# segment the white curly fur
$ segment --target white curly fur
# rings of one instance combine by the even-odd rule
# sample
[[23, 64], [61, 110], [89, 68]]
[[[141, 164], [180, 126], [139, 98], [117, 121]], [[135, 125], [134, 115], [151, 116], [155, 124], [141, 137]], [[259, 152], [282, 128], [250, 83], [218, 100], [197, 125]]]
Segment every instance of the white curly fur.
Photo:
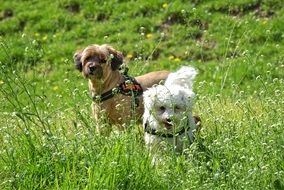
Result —
[[174, 145], [177, 151], [181, 151], [182, 149], [184, 139], [188, 139], [193, 140], [193, 131], [196, 127], [192, 113], [193, 99], [195, 95], [192, 90], [194, 79], [198, 72], [193, 67], [187, 66], [182, 66], [179, 70], [175, 72], [170, 74], [166, 80], [164, 85], [157, 85], [148, 89], [148, 90], [144, 92], [144, 104], [145, 110], [143, 116], [143, 126], [151, 129], [164, 134], [174, 134], [179, 131], [184, 127], [187, 128], [186, 132], [173, 138], [168, 138], [155, 135], [145, 132], [145, 136], [144, 136], [146, 144], [151, 148], [156, 145], [160, 144], [160, 142], [165, 141], [169, 143]]

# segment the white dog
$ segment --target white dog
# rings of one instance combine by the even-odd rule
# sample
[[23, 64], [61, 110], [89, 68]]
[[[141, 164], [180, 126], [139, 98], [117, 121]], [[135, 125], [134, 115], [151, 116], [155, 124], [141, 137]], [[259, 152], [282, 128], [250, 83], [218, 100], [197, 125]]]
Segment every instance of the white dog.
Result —
[[193, 117], [192, 114], [193, 99], [195, 95], [192, 89], [194, 79], [198, 72], [192, 67], [184, 66], [176, 72], [170, 74], [166, 80], [164, 85], [157, 85], [148, 89], [148, 90], [144, 92], [144, 104], [145, 110], [143, 116], [143, 124], [145, 132], [144, 138], [147, 146], [151, 149], [156, 146], [160, 148], [162, 142], [167, 142], [170, 144], [174, 145], [175, 150], [179, 152], [183, 150], [183, 146], [186, 142], [191, 143], [194, 138], [194, 131], [197, 127], [196, 122], [201, 120], [197, 117]]

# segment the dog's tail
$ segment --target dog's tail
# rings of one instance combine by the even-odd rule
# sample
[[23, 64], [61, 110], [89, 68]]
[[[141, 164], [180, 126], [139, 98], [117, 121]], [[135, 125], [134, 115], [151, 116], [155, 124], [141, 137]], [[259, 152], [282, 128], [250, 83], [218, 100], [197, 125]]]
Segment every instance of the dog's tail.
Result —
[[187, 89], [192, 89], [193, 85], [193, 82], [195, 78], [198, 73], [196, 69], [190, 66], [183, 66], [177, 71], [173, 73], [169, 74], [169, 75], [165, 82], [165, 86], [166, 86], [169, 88], [171, 88], [172, 85], [178, 85], [183, 87]]

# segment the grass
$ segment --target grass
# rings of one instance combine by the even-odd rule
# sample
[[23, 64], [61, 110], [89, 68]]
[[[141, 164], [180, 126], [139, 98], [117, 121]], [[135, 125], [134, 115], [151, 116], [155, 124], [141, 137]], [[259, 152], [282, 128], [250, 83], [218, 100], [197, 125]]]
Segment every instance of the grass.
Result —
[[[227, 1], [204, 1], [194, 0], [189, 2], [179, 1], [170, 2], [162, 1], [113, 1], [97, 2], [76, 0], [46, 1], [11, 1], [2, 2], [0, 9], [0, 102], [0, 189], [284, 189], [284, 162], [283, 151], [284, 85], [283, 64], [284, 30], [282, 1], [265, 1], [249, 0]], [[154, 167], [151, 163], [152, 159], [144, 145], [142, 132], [139, 123], [128, 123], [129, 129], [120, 133], [114, 133], [107, 137], [99, 136], [95, 131], [95, 122], [91, 115], [89, 95], [86, 82], [74, 68], [72, 57], [74, 51], [93, 43], [109, 43], [124, 53], [132, 75], [163, 69], [175, 70], [182, 65], [193, 65], [200, 71], [194, 88], [197, 95], [194, 113], [201, 115], [203, 127], [195, 142], [189, 146], [184, 155], [177, 155], [170, 151], [164, 154], [165, 163]]]

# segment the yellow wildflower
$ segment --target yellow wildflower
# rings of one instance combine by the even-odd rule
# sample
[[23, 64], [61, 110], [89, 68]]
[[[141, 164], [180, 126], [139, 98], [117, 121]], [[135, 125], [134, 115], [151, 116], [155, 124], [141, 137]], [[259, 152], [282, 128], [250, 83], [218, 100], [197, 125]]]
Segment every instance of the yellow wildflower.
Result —
[[161, 6], [165, 9], [169, 6], [167, 5], [169, 4], [165, 3]]
[[4, 84], [4, 81], [0, 80], [0, 85]]
[[172, 55], [171, 54], [168, 58], [169, 60], [173, 60], [175, 57]]
[[48, 37], [47, 36], [46, 34], [42, 39], [44, 41], [46, 41]]
[[133, 58], [133, 56], [130, 52], [128, 55], [127, 53], [127, 58], [129, 59]]
[[147, 39], [149, 39], [153, 37], [154, 36], [150, 33], [149, 32], [146, 36]]
[[174, 60], [175, 62], [179, 62], [182, 61], [178, 58], [175, 58]]
[[54, 86], [53, 89], [54, 91], [58, 90], [59, 87], [58, 86]]
[[265, 25], [267, 24], [267, 20], [265, 19], [266, 20], [262, 21], [262, 24]]

